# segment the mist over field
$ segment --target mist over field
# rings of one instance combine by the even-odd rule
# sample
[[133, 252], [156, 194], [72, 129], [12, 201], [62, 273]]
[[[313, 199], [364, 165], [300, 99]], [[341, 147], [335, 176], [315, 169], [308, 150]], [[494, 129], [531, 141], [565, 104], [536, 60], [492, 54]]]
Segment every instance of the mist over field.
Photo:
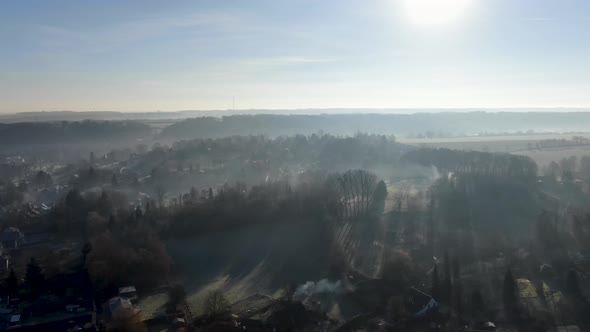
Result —
[[174, 1], [128, 0], [76, 1], [0, 0], [0, 331], [25, 332], [569, 332], [590, 331], [590, 42], [589, 0], [531, 0], [326, 0]]
[[[413, 325], [453, 311], [475, 321], [485, 317], [506, 324], [507, 288], [513, 281], [516, 297], [512, 305], [530, 320], [540, 320], [539, 312], [567, 311], [570, 319], [581, 319], [568, 306], [581, 299], [588, 286], [586, 276], [590, 190], [590, 134], [583, 131], [587, 113], [473, 113], [282, 115], [235, 115], [154, 122], [147, 120], [100, 120], [19, 122], [1, 125], [0, 204], [4, 238], [16, 239], [2, 242], [10, 258], [5, 291], [17, 291], [8, 281], [20, 287], [33, 287], [31, 273], [42, 275], [30, 292], [56, 292], [62, 278], [84, 278], [77, 292], [91, 292], [98, 304], [122, 297], [121, 288], [132, 284], [137, 293], [130, 303], [138, 311], [137, 321], [147, 326], [161, 326], [160, 314], [173, 312], [202, 325], [201, 319], [223, 319], [225, 309], [241, 317], [293, 310], [322, 313], [332, 327], [381, 315]], [[551, 292], [554, 303], [549, 306], [522, 292], [525, 284], [535, 294]], [[391, 301], [400, 301], [404, 313], [391, 309]], [[269, 318], [261, 318], [265, 325], [284, 324]], [[414, 292], [422, 297], [421, 302], [408, 302]], [[111, 316], [109, 308], [98, 313]]]

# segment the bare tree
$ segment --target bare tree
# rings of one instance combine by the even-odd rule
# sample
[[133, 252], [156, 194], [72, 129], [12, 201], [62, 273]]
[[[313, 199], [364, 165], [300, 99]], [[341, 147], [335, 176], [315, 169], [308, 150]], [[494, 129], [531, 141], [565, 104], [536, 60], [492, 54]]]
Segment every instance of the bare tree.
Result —
[[184, 303], [186, 299], [186, 292], [183, 286], [179, 285], [174, 285], [176, 286], [171, 287], [168, 293], [169, 299], [169, 305], [173, 307], [175, 307], [180, 304]]
[[355, 217], [368, 213], [374, 197], [373, 194], [377, 186], [377, 177], [373, 174], [364, 170], [350, 170], [339, 176], [338, 180], [340, 193], [344, 202], [346, 214], [349, 217]]
[[204, 307], [206, 314], [212, 317], [217, 317], [227, 312], [229, 307], [228, 301], [220, 290], [213, 290], [207, 294], [204, 300]]
[[395, 207], [397, 212], [401, 212], [402, 210], [402, 208], [407, 197], [407, 194], [403, 191], [398, 191], [393, 195], [393, 199]]
[[158, 185], [155, 189], [155, 191], [158, 203], [158, 206], [161, 210], [164, 206], [164, 202], [165, 196], [166, 194], [165, 189], [162, 185]]

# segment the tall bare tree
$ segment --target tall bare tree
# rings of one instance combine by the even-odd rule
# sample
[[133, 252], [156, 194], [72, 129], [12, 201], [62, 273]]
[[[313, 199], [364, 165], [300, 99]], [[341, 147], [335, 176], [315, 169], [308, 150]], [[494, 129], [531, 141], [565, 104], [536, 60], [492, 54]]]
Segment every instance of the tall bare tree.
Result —
[[226, 313], [229, 307], [229, 303], [223, 294], [220, 290], [213, 290], [208, 293], [204, 300], [204, 309], [207, 315], [213, 317], [217, 317]]

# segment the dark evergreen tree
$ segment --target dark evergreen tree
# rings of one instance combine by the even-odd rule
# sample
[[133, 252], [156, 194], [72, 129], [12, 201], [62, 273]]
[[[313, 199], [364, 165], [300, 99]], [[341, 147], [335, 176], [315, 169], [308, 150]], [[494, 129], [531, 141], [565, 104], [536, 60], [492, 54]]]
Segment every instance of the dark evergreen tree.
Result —
[[440, 286], [440, 282], [438, 272], [438, 268], [437, 264], [435, 264], [432, 273], [432, 277], [431, 294], [433, 298], [437, 301], [440, 301], [441, 291]]
[[25, 285], [28, 289], [33, 297], [38, 296], [45, 290], [45, 278], [43, 274], [40, 266], [35, 258], [31, 258], [27, 266], [25, 278]]
[[109, 230], [112, 230], [114, 227], [116, 223], [115, 216], [111, 214], [108, 221], [108, 226]]
[[451, 269], [451, 262], [449, 256], [448, 251], [445, 251], [444, 260], [444, 275], [443, 288], [442, 293], [443, 297], [442, 299], [445, 304], [450, 305], [452, 304], [452, 299], [453, 289]]
[[478, 320], [482, 318], [486, 310], [485, 308], [485, 304], [480, 290], [475, 288], [472, 292], [471, 297], [471, 303], [472, 317], [474, 320]]
[[41, 186], [50, 185], [52, 181], [51, 175], [45, 171], [39, 170], [36, 174], [34, 180], [33, 180], [36, 185]]
[[175, 309], [177, 305], [180, 305], [184, 303], [186, 298], [186, 292], [183, 286], [179, 285], [174, 285], [176, 286], [171, 287], [168, 294], [169, 296], [169, 300], [168, 304], [174, 309]]
[[374, 212], [375, 213], [379, 215], [383, 213], [383, 211], [385, 204], [385, 200], [388, 194], [387, 187], [384, 181], [383, 182], [382, 180], [378, 182], [376, 187], [373, 193], [372, 202], [372, 207], [371, 207]]
[[505, 313], [507, 318], [513, 321], [519, 317], [518, 308], [518, 286], [514, 278], [510, 269], [505, 273], [503, 285], [503, 290], [502, 297]]
[[567, 275], [566, 278], [566, 282], [565, 293], [572, 299], [579, 300], [583, 295], [580, 286], [579, 282], [578, 273], [574, 270], [570, 270]]
[[105, 191], [102, 191], [101, 195], [97, 201], [95, 209], [96, 207], [97, 212], [104, 217], [105, 217], [109, 216], [112, 212], [112, 205], [108, 195]]
[[453, 262], [453, 306], [456, 313], [459, 317], [463, 314], [463, 308], [464, 310], [463, 301], [463, 292], [460, 273], [460, 265], [458, 259], [454, 259]]
[[590, 304], [584, 295], [580, 285], [578, 273], [574, 270], [570, 270], [566, 277], [565, 294], [567, 299], [572, 306], [572, 311], [575, 316], [575, 318], [579, 323], [586, 324], [590, 323], [590, 318], [588, 314], [590, 311]]
[[453, 281], [460, 280], [460, 264], [458, 259], [454, 259], [452, 265], [453, 263]]
[[135, 212], [134, 215], [136, 219], [140, 219], [143, 215], [143, 212], [140, 206], [138, 206], [135, 208]]
[[10, 297], [14, 297], [18, 296], [19, 290], [19, 282], [15, 272], [14, 269], [11, 268], [9, 275], [5, 281], [8, 294]]
[[85, 203], [84, 199], [80, 193], [77, 189], [71, 189], [67, 194], [65, 200], [65, 204], [71, 209], [75, 211], [81, 209], [85, 204]]
[[88, 255], [92, 250], [92, 245], [90, 242], [86, 242], [83, 247], [81, 251], [82, 253], [82, 266], [83, 268], [86, 264], [87, 259]]

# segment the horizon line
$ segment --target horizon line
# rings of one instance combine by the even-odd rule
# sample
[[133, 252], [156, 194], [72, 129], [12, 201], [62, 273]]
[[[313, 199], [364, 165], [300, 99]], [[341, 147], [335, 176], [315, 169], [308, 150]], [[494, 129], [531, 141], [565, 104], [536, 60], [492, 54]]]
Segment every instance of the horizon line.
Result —
[[[436, 113], [462, 111], [478, 112], [495, 111], [501, 112], [506, 111], [532, 110], [545, 111], [555, 111], [559, 110], [566, 111], [573, 110], [571, 111], [580, 110], [590, 112], [590, 106], [586, 107], [548, 106], [550, 107], [395, 107], [387, 108], [365, 107], [319, 107], [315, 108], [311, 107], [307, 108], [255, 108], [233, 109], [190, 109], [168, 110], [148, 110], [126, 111], [108, 110], [110, 111], [99, 110], [95, 111], [91, 110], [52, 110], [28, 111], [5, 113], [0, 113], [0, 117], [19, 115], [32, 114], [71, 113], [75, 114], [96, 113], [123, 114], [151, 114], [174, 113], [199, 112], [224, 112], [228, 113], [251, 112], [260, 112], [274, 111], [285, 112], [292, 111], [297, 112], [314, 111], [318, 112], [325, 111], [379, 111], [383, 112], [390, 111], [441, 111]], [[417, 114], [415, 113], [401, 113], [404, 114]], [[379, 114], [377, 113], [366, 113], [369, 114]]]

